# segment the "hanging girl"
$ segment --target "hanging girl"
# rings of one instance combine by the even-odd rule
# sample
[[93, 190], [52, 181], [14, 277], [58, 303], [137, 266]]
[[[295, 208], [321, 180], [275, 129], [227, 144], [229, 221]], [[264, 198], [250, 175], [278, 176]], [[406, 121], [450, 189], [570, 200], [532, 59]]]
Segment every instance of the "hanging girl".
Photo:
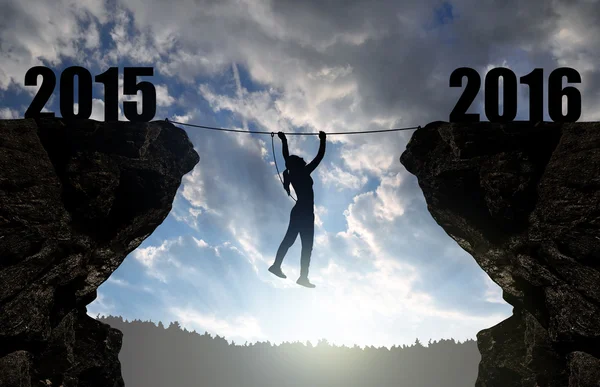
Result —
[[288, 250], [293, 245], [299, 233], [301, 240], [301, 272], [296, 284], [311, 288], [316, 287], [308, 280], [308, 273], [314, 237], [314, 202], [313, 181], [310, 175], [316, 168], [324, 157], [326, 145], [326, 132], [319, 131], [320, 147], [317, 155], [308, 165], [302, 157], [289, 154], [287, 139], [282, 131], [277, 133], [282, 142], [283, 154], [287, 168], [283, 173], [284, 178], [283, 185], [290, 196], [290, 182], [297, 194], [297, 201], [291, 211], [289, 226], [276, 254], [275, 262], [268, 270], [277, 276], [283, 278], [287, 278], [281, 270], [281, 265], [284, 257]]

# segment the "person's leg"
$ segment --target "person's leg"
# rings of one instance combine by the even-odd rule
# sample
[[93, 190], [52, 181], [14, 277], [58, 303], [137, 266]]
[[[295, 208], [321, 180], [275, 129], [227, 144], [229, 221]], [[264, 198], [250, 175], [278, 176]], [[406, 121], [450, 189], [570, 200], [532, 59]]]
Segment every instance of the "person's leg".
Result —
[[303, 214], [303, 219], [302, 226], [300, 230], [300, 235], [302, 244], [301, 255], [301, 270], [300, 277], [297, 282], [299, 284], [308, 287], [314, 288], [315, 286], [308, 281], [308, 274], [314, 238], [314, 213]]
[[269, 269], [272, 273], [282, 278], [287, 278], [281, 271], [281, 265], [284, 258], [288, 250], [292, 246], [296, 239], [299, 232], [298, 222], [298, 218], [293, 209], [290, 215], [290, 221], [285, 235], [277, 251], [275, 261]]

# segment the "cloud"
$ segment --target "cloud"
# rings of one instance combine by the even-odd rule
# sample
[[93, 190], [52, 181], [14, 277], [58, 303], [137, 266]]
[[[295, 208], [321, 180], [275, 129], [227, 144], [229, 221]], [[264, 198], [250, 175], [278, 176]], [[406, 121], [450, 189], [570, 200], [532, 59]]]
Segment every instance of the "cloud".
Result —
[[215, 252], [215, 256], [220, 257], [220, 253], [219, 248], [221, 246], [212, 246], [202, 239], [197, 239], [199, 238], [192, 237], [198, 248], [203, 249], [209, 249], [214, 251]]
[[42, 65], [44, 60], [53, 67], [59, 64], [66, 58], [84, 60], [86, 56], [85, 50], [93, 47], [95, 36], [94, 27], [87, 24], [98, 22], [102, 23], [107, 21], [106, 2], [84, 1], [75, 3], [65, 0], [59, 0], [51, 4], [40, 1], [31, 2], [26, 5], [18, 1], [3, 1], [2, 6], [3, 11], [0, 17], [0, 40], [3, 44], [0, 59], [0, 90], [5, 90], [11, 86], [24, 87], [24, 80], [25, 72], [30, 68], [37, 65]]
[[193, 238], [197, 245], [202, 248], [207, 247], [209, 247], [208, 243], [207, 243], [203, 240], [202, 239], [198, 239], [194, 237], [195, 238]]
[[191, 172], [184, 176], [182, 196], [188, 201], [195, 207], [200, 207], [208, 210], [208, 205], [206, 200], [205, 193], [203, 187], [202, 181], [204, 166], [200, 167], [199, 163]]
[[255, 272], [259, 272], [258, 263], [265, 263], [269, 261], [266, 258], [261, 252], [258, 247], [253, 241], [252, 235], [249, 230], [243, 229], [239, 229], [232, 225], [231, 224], [229, 229], [236, 243], [240, 245], [244, 254], [249, 260]]
[[108, 278], [105, 282], [106, 283], [115, 285], [121, 288], [127, 289], [131, 289], [137, 291], [141, 291], [146, 292], [154, 295], [155, 291], [153, 289], [147, 286], [143, 285], [135, 285], [131, 283], [130, 282], [120, 278], [116, 278], [113, 274], [112, 276]]
[[322, 166], [317, 170], [320, 178], [325, 185], [332, 185], [339, 191], [346, 189], [358, 190], [366, 184], [367, 180], [366, 176], [357, 176], [349, 172], [345, 171], [337, 165], [332, 164], [332, 167]]
[[[404, 214], [406, 202], [408, 203], [409, 198], [402, 198], [406, 195], [401, 189], [402, 175], [399, 173], [395, 175], [382, 177], [381, 183], [375, 190], [358, 194], [354, 197], [353, 201], [344, 212], [347, 224], [347, 230], [339, 234], [342, 238], [352, 238], [357, 237], [364, 241], [374, 255], [378, 255], [382, 254], [384, 250], [382, 240], [386, 240], [382, 236], [394, 232], [393, 221]], [[390, 254], [394, 250], [389, 250]]]
[[182, 264], [173, 256], [170, 253], [171, 248], [177, 245], [181, 245], [183, 243], [183, 239], [181, 236], [171, 240], [165, 240], [158, 246], [138, 247], [133, 253], [133, 257], [146, 268], [146, 272], [148, 275], [157, 279], [164, 283], [167, 283], [167, 276], [160, 268], [166, 264], [178, 267]]
[[180, 322], [182, 326], [194, 329], [200, 332], [206, 331], [223, 336], [229, 340], [233, 339], [252, 340], [260, 340], [265, 338], [265, 334], [262, 331], [257, 319], [251, 316], [244, 316], [230, 317], [226, 319], [219, 319], [213, 314], [206, 314], [190, 308], [180, 308], [174, 307], [169, 310], [175, 320]]
[[20, 115], [18, 111], [7, 107], [4, 107], [0, 108], [0, 119], [15, 119], [20, 118]]
[[179, 192], [175, 197], [170, 215], [171, 216], [178, 221], [186, 224], [195, 231], [199, 231], [199, 224], [198, 219], [200, 215], [205, 212], [200, 208], [193, 207], [186, 199], [182, 199], [182, 196]]
[[172, 121], [173, 121], [184, 123], [189, 123], [193, 116], [192, 114], [176, 115], [175, 114], [171, 116]]
[[506, 304], [506, 302], [502, 297], [502, 289], [495, 283], [491, 279], [487, 274], [481, 274], [485, 282], [485, 291], [484, 296], [486, 301], [491, 303]]
[[[112, 50], [107, 53], [107, 57], [116, 63], [126, 57], [141, 65], [153, 64], [160, 58], [160, 54], [153, 44], [151, 36], [148, 30], [141, 31], [136, 24], [134, 24], [130, 15], [125, 9], [118, 9], [113, 16], [115, 24], [110, 33], [114, 46]], [[133, 36], [128, 32], [129, 28], [133, 30]]]
[[[105, 104], [102, 99], [92, 98], [92, 112], [89, 118], [93, 120], [101, 121], [105, 121]], [[117, 110], [118, 112], [117, 119], [120, 121], [124, 121], [128, 120], [124, 117], [122, 110], [119, 106]], [[74, 104], [74, 112], [76, 115], [79, 111], [79, 105], [76, 101]]]
[[[377, 140], [374, 143], [362, 144], [355, 147], [347, 147], [342, 150], [340, 155], [345, 164], [351, 171], [360, 172], [368, 172], [376, 176], [380, 176], [395, 170], [399, 170], [401, 166], [398, 165], [398, 150], [394, 141], [385, 145], [380, 144]], [[391, 136], [387, 134], [383, 136]]]
[[315, 206], [314, 208], [315, 220], [315, 224], [317, 228], [323, 228], [323, 222], [322, 217], [326, 215], [327, 213], [327, 208], [323, 206]]
[[115, 278], [112, 276], [105, 281], [107, 282], [118, 285], [118, 286], [127, 287], [131, 286], [131, 284], [129, 282], [122, 279]]
[[247, 120], [252, 120], [264, 127], [268, 131], [277, 133], [279, 131], [290, 131], [291, 127], [290, 123], [283, 117], [279, 113], [275, 105], [270, 91], [258, 91], [249, 93], [241, 99], [240, 98], [226, 95], [219, 95], [206, 84], [202, 84], [199, 88], [200, 95], [208, 101], [213, 110], [217, 112], [224, 110], [234, 113]]
[[156, 102], [157, 106], [162, 107], [168, 107], [172, 105], [175, 101], [175, 99], [171, 96], [169, 94], [167, 85], [162, 84], [164, 85], [155, 85], [156, 93]]

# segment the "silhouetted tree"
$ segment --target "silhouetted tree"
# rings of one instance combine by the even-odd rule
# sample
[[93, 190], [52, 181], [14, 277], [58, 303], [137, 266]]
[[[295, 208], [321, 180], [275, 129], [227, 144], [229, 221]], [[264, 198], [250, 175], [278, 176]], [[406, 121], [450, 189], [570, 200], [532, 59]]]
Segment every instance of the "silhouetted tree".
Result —
[[170, 323], [166, 330], [161, 321], [156, 325], [150, 321], [134, 320], [130, 322], [120, 317], [98, 315], [97, 319], [123, 331], [123, 344], [119, 357], [121, 362], [123, 378], [127, 387], [175, 387], [208, 386], [214, 387], [297, 386], [324, 386], [333, 387], [366, 386], [429, 387], [433, 386], [454, 387], [474, 386], [480, 357], [475, 340], [468, 340], [462, 343], [452, 339], [430, 340], [425, 348], [417, 338], [412, 346], [377, 347], [370, 345], [362, 349], [355, 344], [351, 347], [331, 345], [326, 339], [320, 339], [315, 347], [309, 342], [286, 342], [276, 345], [268, 341], [238, 345], [218, 335], [212, 336], [207, 332], [201, 335], [181, 327], [178, 321]]

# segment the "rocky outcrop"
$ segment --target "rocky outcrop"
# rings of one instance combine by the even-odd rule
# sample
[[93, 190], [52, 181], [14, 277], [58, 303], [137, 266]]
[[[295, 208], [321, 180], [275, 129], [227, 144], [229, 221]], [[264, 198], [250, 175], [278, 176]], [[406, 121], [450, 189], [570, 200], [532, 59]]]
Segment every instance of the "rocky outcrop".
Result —
[[104, 123], [91, 120], [69, 120], [57, 119], [1, 120], [0, 126], [0, 386], [123, 386], [118, 356], [122, 336], [120, 332], [86, 315], [86, 306], [96, 298], [96, 290], [134, 249], [160, 225], [168, 214], [182, 177], [198, 163], [199, 157], [184, 131], [166, 122], [137, 123], [123, 122]]
[[482, 356], [477, 383], [477, 387], [534, 386], [579, 387], [600, 386], [600, 123], [540, 123], [518, 122], [499, 124], [486, 122], [463, 124], [434, 122], [414, 132], [401, 159], [407, 170], [416, 175], [431, 214], [440, 226], [464, 249], [471, 254], [478, 263], [503, 290], [503, 298], [515, 307], [513, 316], [493, 327], [478, 333], [478, 345]]

